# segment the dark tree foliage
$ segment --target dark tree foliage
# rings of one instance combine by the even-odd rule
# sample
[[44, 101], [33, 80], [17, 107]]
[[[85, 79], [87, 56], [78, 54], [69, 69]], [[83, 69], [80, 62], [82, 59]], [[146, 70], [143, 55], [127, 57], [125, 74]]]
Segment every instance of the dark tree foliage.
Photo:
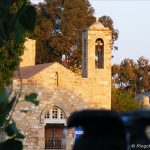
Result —
[[94, 10], [91, 6], [89, 2], [85, 0], [80, 1], [78, 0], [45, 0], [45, 3], [41, 3], [36, 6], [38, 15], [37, 20], [35, 34], [31, 36], [34, 37], [37, 41], [36, 62], [37, 64], [57, 61], [61, 63], [62, 59], [62, 55], [65, 55], [66, 60], [65, 64], [67, 67], [74, 66], [72, 67], [77, 67], [81, 66], [81, 35], [84, 28], [86, 28], [94, 22], [95, 22], [95, 17], [93, 16]]
[[[13, 75], [15, 70], [17, 70], [17, 68], [19, 65], [20, 61], [20, 57], [23, 53], [23, 43], [19, 44], [16, 44], [13, 40], [9, 40], [7, 43], [5, 40], [4, 45], [6, 46], [2, 46], [0, 49], [0, 88], [2, 88], [10, 84], [11, 83], [11, 79]], [[15, 49], [12, 53], [12, 50], [11, 49]], [[13, 57], [12, 55], [13, 52]]]
[[114, 42], [118, 39], [119, 35], [119, 31], [118, 30], [114, 28], [114, 23], [111, 17], [107, 16], [103, 16], [101, 17], [97, 20], [105, 26], [103, 27], [108, 27], [111, 31], [112, 29], [112, 43], [114, 50], [118, 50], [118, 47], [116, 46], [114, 46]]
[[[29, 2], [18, 0], [15, 1], [11, 0], [8, 0], [4, 1], [0, 1], [0, 88], [4, 88], [5, 86], [9, 85], [14, 72], [19, 65], [20, 61], [20, 57], [23, 53], [23, 44], [25, 40], [25, 32], [34, 30], [33, 29], [35, 20], [35, 11], [33, 7], [29, 6]], [[31, 15], [26, 16], [25, 14], [34, 14], [33, 16]]]
[[[8, 136], [7, 140], [3, 141], [4, 142], [0, 141], [0, 150], [22, 150], [23, 148], [22, 140], [24, 137], [16, 126], [16, 125], [12, 118], [12, 115], [18, 102], [19, 98], [21, 94], [21, 87], [20, 90], [20, 94], [8, 99], [8, 96], [4, 88], [10, 83], [11, 79], [13, 76], [14, 71], [16, 71], [19, 66], [20, 61], [20, 57], [23, 53], [23, 44], [25, 40], [26, 31], [27, 32], [33, 31], [35, 25], [36, 13], [35, 8], [28, 4], [30, 3], [25, 0], [21, 1], [22, 0], [7, 0], [3, 1], [0, 1], [0, 134], [5, 132]], [[39, 101], [36, 100], [38, 94], [32, 93], [25, 97], [26, 101], [32, 102], [33, 104], [38, 105]]]

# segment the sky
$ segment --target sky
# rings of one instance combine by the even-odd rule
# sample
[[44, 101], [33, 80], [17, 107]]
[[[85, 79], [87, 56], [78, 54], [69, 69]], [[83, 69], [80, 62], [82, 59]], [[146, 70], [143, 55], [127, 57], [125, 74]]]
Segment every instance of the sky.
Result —
[[[127, 58], [132, 59], [136, 61], [139, 57], [143, 56], [148, 59], [150, 60], [150, 8], [150, 1], [148, 0], [89, 0], [91, 4], [95, 11], [94, 15], [98, 18], [104, 15], [110, 16], [113, 19], [114, 23], [114, 28], [118, 29], [119, 31], [119, 37], [117, 41], [115, 43], [116, 46], [118, 46], [118, 51], [113, 52], [114, 59], [113, 57], [112, 62], [113, 63], [120, 64], [123, 59]], [[30, 1], [34, 3], [43, 2], [43, 0], [32, 0]]]

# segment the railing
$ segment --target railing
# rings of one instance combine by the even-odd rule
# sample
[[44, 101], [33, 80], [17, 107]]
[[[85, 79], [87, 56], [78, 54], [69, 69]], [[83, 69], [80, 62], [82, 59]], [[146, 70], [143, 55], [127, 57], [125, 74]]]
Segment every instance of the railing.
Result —
[[49, 139], [45, 139], [45, 149], [57, 149], [62, 150], [63, 149], [64, 150], [65, 148], [66, 143], [64, 138], [47, 138]]

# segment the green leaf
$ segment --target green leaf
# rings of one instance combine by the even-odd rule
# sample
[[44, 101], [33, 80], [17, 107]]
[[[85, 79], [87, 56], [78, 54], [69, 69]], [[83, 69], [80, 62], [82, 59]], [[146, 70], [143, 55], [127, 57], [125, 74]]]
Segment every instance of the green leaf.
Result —
[[14, 138], [10, 139], [9, 139], [3, 143], [0, 143], [0, 150], [22, 150], [23, 148], [23, 146], [22, 141], [17, 140]]
[[19, 20], [21, 24], [25, 29], [25, 30], [32, 31], [34, 30], [36, 19], [36, 11], [34, 7], [32, 6], [25, 6], [21, 12], [20, 12], [19, 16]]
[[14, 121], [13, 123], [9, 124], [6, 128], [5, 130], [8, 136], [14, 136], [16, 133], [17, 135], [19, 131], [18, 130]]
[[15, 39], [16, 43], [20, 43], [24, 40], [25, 34], [24, 28], [22, 26], [19, 22], [19, 20], [16, 20], [15, 25]]
[[24, 135], [19, 132], [15, 137], [15, 138], [20, 139], [24, 139], [26, 137]]
[[8, 98], [4, 90], [5, 89], [0, 89], [0, 104], [2, 104], [7, 105], [8, 103]]
[[7, 114], [6, 115], [6, 111], [8, 104], [8, 98], [6, 94], [4, 89], [0, 89], [0, 126], [4, 124], [6, 120]]
[[35, 93], [30, 93], [30, 94], [25, 96], [25, 100], [30, 102], [36, 105], [40, 104], [39, 103], [38, 99], [37, 101], [37, 96], [39, 96]]
[[37, 93], [30, 93], [28, 96], [27, 94], [25, 98], [27, 99], [25, 100], [30, 100], [28, 101], [33, 100], [37, 99], [37, 95], [38, 97]]

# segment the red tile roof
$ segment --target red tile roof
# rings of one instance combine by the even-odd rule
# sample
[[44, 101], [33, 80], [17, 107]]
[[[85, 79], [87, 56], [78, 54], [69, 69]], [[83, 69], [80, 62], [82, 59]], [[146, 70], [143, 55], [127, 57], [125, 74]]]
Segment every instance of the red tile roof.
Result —
[[[53, 64], [51, 63], [47, 63], [45, 64], [41, 64], [32, 66], [22, 67], [20, 69], [20, 74], [22, 79], [27, 79], [31, 77], [39, 72], [44, 69]], [[19, 79], [19, 77], [17, 71], [16, 71], [14, 75], [13, 79]]]

